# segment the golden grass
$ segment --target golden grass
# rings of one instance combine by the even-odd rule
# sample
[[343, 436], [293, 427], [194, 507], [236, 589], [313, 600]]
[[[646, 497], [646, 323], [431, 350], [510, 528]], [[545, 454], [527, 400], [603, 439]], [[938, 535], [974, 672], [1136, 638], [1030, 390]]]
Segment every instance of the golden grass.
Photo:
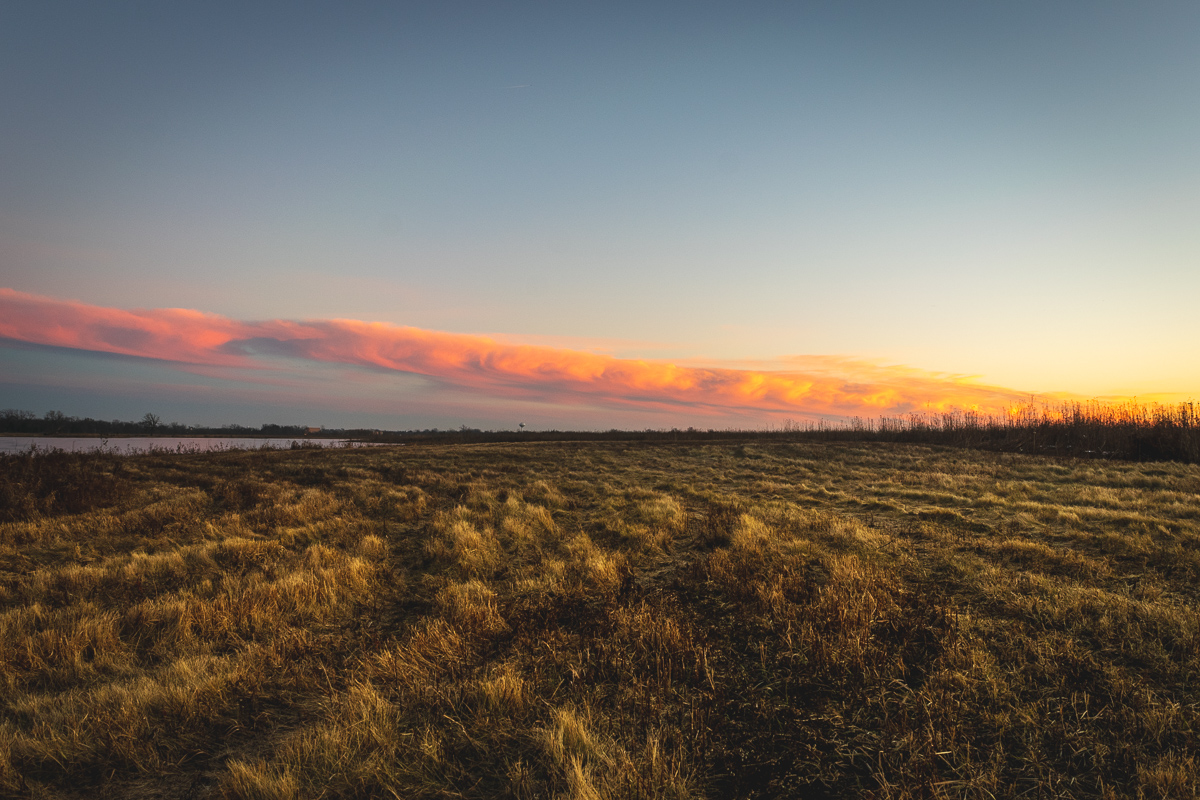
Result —
[[264, 798], [353, 797], [667, 798], [770, 797], [1194, 797], [1200, 790], [1200, 468], [1181, 464], [1066, 461], [909, 445], [756, 442], [734, 443], [440, 445], [364, 451], [315, 451], [0, 459], [0, 794], [43, 797], [102, 796]]

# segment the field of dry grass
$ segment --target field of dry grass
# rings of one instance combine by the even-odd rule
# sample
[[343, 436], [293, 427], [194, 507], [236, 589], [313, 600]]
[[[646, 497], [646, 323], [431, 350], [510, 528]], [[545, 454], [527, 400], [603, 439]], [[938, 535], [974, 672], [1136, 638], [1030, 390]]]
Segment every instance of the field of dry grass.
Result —
[[31, 797], [300, 798], [317, 797], [623, 798], [910, 797], [1195, 797], [1200, 784], [1200, 466], [1060, 460], [902, 444], [749, 442], [438, 445], [354, 450], [115, 456], [57, 454], [0, 458], [0, 794]]

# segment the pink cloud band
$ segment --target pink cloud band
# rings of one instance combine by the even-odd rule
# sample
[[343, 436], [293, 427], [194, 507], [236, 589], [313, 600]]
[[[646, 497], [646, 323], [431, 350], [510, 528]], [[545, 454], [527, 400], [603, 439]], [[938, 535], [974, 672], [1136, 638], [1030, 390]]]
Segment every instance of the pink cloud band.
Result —
[[1029, 397], [1027, 393], [976, 384], [962, 377], [835, 359], [810, 359], [825, 366], [816, 369], [774, 370], [682, 366], [662, 361], [626, 359], [565, 348], [501, 343], [488, 337], [441, 332], [384, 323], [340, 319], [296, 321], [276, 320], [245, 322], [189, 309], [122, 310], [51, 298], [0, 288], [0, 337], [32, 343], [205, 366], [262, 368], [275, 353], [325, 363], [358, 365], [421, 375], [439, 382], [495, 396], [655, 410], [686, 407], [708, 414], [759, 412], [769, 416], [874, 415], [967, 408], [997, 414]]

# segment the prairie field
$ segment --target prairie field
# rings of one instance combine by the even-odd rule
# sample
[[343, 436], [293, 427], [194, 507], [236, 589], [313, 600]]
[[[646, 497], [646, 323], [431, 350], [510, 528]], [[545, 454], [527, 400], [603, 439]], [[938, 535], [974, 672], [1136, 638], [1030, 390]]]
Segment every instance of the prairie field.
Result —
[[134, 455], [43, 453], [0, 457], [0, 795], [41, 798], [879, 798], [1196, 797], [1200, 780], [1200, 465], [1063, 459], [905, 443], [755, 441], [739, 442], [549, 442]]

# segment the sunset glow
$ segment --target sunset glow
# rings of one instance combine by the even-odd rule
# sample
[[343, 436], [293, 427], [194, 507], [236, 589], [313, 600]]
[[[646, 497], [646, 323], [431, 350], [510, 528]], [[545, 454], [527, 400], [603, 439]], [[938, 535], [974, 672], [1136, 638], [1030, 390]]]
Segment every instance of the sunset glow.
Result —
[[772, 418], [892, 414], [968, 409], [1000, 413], [1029, 395], [902, 367], [856, 365], [860, 375], [753, 370], [683, 366], [665, 362], [625, 359], [562, 348], [503, 344], [490, 338], [353, 320], [328, 320], [243, 322], [188, 309], [119, 310], [0, 289], [0, 336], [24, 342], [194, 365], [260, 369], [271, 365], [272, 357], [282, 355], [317, 362], [365, 366], [419, 375], [488, 396], [531, 399], [554, 403], [661, 409], [688, 409], [708, 415], [751, 411], [761, 413], [764, 423]]
[[448, 427], [757, 427], [783, 421], [976, 409], [995, 414], [1029, 398], [1178, 403], [1200, 397], [1200, 268], [1200, 87], [1200, 6], [1057, 4], [594, 4], [360, 4], [294, 7], [276, 3], [94, 4], [0, 4], [0, 207], [0, 409], [131, 419], [152, 411], [185, 424], [300, 422], [384, 429]]

